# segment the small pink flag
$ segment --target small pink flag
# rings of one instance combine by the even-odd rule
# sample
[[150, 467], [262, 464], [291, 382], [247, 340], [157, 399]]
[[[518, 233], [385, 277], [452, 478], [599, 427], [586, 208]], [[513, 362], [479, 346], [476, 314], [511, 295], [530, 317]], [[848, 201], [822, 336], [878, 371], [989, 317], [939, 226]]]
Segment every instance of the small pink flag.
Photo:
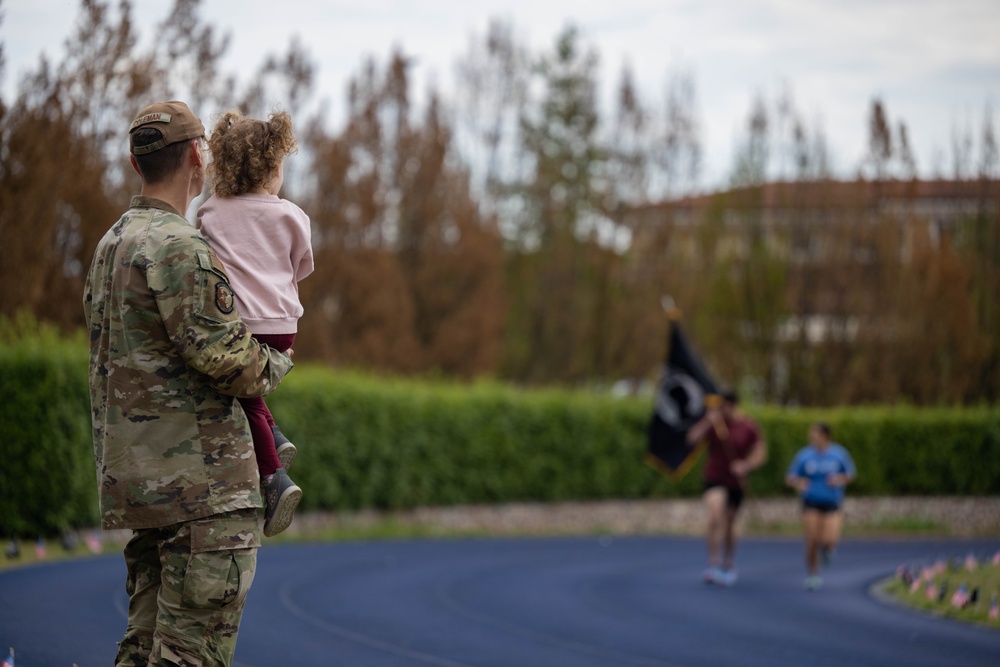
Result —
[[970, 595], [967, 587], [965, 584], [961, 584], [952, 595], [951, 600], [952, 606], [958, 609], [962, 609], [969, 603]]
[[102, 543], [99, 534], [95, 531], [91, 531], [86, 534], [84, 540], [89, 551], [93, 554], [99, 554], [102, 550]]
[[976, 570], [978, 566], [978, 562], [975, 556], [971, 553], [966, 556], [964, 564], [966, 569], [971, 572]]

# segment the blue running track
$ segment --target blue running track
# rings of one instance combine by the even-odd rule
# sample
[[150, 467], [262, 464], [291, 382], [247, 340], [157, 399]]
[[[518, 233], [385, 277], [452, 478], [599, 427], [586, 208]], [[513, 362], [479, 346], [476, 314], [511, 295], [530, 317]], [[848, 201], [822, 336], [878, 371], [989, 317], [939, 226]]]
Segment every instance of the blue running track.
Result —
[[[842, 545], [819, 593], [804, 592], [800, 542], [788, 540], [749, 540], [740, 547], [738, 584], [728, 590], [700, 583], [704, 548], [700, 540], [661, 537], [443, 540], [267, 546], [262, 549], [239, 640], [236, 663], [242, 667], [422, 667], [572, 667], [613, 666], [708, 667], [733, 666], [1000, 667], [1000, 631], [927, 616], [877, 601], [868, 594], [871, 584], [905, 562], [996, 551], [1000, 542], [854, 541]], [[0, 647], [14, 646], [17, 667], [94, 667], [111, 665], [125, 624], [124, 564], [121, 557], [109, 556], [0, 571]]]

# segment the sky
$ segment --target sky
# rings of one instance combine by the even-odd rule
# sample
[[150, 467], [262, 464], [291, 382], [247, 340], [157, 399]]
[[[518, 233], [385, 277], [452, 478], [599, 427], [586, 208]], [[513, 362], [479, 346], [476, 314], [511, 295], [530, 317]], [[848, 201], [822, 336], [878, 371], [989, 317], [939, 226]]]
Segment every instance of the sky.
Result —
[[[725, 181], [755, 93], [775, 96], [783, 89], [791, 90], [797, 107], [811, 124], [822, 126], [832, 149], [834, 166], [840, 175], [853, 176], [865, 152], [867, 120], [873, 97], [884, 101], [891, 122], [906, 121], [920, 171], [926, 176], [947, 165], [953, 127], [971, 125], [979, 132], [987, 105], [993, 105], [995, 126], [1000, 115], [1000, 0], [575, 0], [282, 0], [201, 0], [203, 21], [232, 36], [225, 69], [252, 72], [268, 53], [283, 53], [295, 35], [317, 66], [316, 97], [327, 101], [335, 124], [342, 112], [347, 82], [369, 55], [383, 63], [395, 46], [415, 60], [416, 93], [433, 83], [446, 95], [455, 84], [456, 63], [467, 50], [472, 34], [483, 35], [491, 17], [509, 20], [535, 53], [550, 49], [561, 29], [571, 22], [600, 55], [601, 93], [608, 101], [624, 65], [631, 67], [642, 94], [655, 102], [663, 99], [669, 73], [681, 69], [693, 74], [704, 149], [703, 183], [707, 188]], [[58, 63], [79, 11], [79, 0], [0, 0], [3, 17], [0, 31], [6, 62], [2, 93], [12, 97], [19, 75], [36, 64], [42, 51]], [[165, 17], [172, 3], [134, 0], [137, 25], [152, 25]]]

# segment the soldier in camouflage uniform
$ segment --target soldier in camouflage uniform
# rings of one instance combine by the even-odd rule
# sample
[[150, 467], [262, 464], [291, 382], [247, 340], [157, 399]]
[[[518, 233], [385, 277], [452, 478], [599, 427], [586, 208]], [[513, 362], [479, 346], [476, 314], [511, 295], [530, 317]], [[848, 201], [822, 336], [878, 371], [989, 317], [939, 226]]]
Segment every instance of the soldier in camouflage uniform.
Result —
[[203, 125], [183, 102], [166, 102], [143, 109], [129, 129], [132, 164], [143, 179], [141, 193], [99, 243], [87, 279], [83, 305], [90, 334], [90, 385], [95, 456], [103, 527], [134, 530], [125, 552], [130, 603], [127, 629], [115, 663], [122, 666], [169, 665], [231, 665], [246, 594], [253, 580], [260, 537], [256, 509], [261, 506], [258, 472], [247, 421], [235, 397], [263, 396], [273, 390], [292, 366], [290, 357], [255, 341], [237, 313], [226, 273], [206, 241], [182, 216], [204, 185], [206, 156]]

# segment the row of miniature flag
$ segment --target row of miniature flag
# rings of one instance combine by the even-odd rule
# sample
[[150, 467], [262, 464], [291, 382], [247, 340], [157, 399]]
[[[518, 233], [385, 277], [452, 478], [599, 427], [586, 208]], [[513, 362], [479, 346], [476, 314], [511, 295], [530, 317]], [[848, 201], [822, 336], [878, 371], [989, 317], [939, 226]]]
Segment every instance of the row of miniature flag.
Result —
[[[98, 531], [90, 531], [83, 534], [82, 539], [84, 544], [88, 551], [94, 554], [100, 554], [103, 550], [101, 535]], [[61, 545], [66, 552], [74, 552], [77, 548], [79, 539], [75, 533], [66, 533], [61, 540]], [[7, 544], [4, 551], [7, 559], [19, 559], [21, 555], [20, 543], [15, 539], [11, 539]], [[48, 555], [47, 542], [40, 536], [34, 546], [36, 558], [45, 559]], [[1, 662], [0, 667], [6, 667]]]
[[[927, 600], [942, 602], [948, 597], [948, 581], [938, 584], [937, 579], [948, 573], [963, 570], [973, 572], [984, 562], [1000, 568], [1000, 550], [987, 561], [980, 561], [974, 554], [970, 554], [962, 561], [949, 564], [946, 560], [940, 559], [927, 566], [900, 565], [896, 572], [896, 578], [909, 588], [910, 594], [918, 594], [922, 588]], [[979, 597], [979, 587], [970, 588], [966, 583], [961, 583], [954, 591], [949, 600], [951, 605], [957, 609], [963, 609], [977, 604]], [[992, 595], [987, 619], [1000, 622], [1000, 602], [996, 591]]]
[[[9, 654], [0, 665], [0, 667], [15, 667], [15, 654], [14, 650], [11, 646], [9, 649]], [[72, 667], [79, 667], [75, 662]]]

